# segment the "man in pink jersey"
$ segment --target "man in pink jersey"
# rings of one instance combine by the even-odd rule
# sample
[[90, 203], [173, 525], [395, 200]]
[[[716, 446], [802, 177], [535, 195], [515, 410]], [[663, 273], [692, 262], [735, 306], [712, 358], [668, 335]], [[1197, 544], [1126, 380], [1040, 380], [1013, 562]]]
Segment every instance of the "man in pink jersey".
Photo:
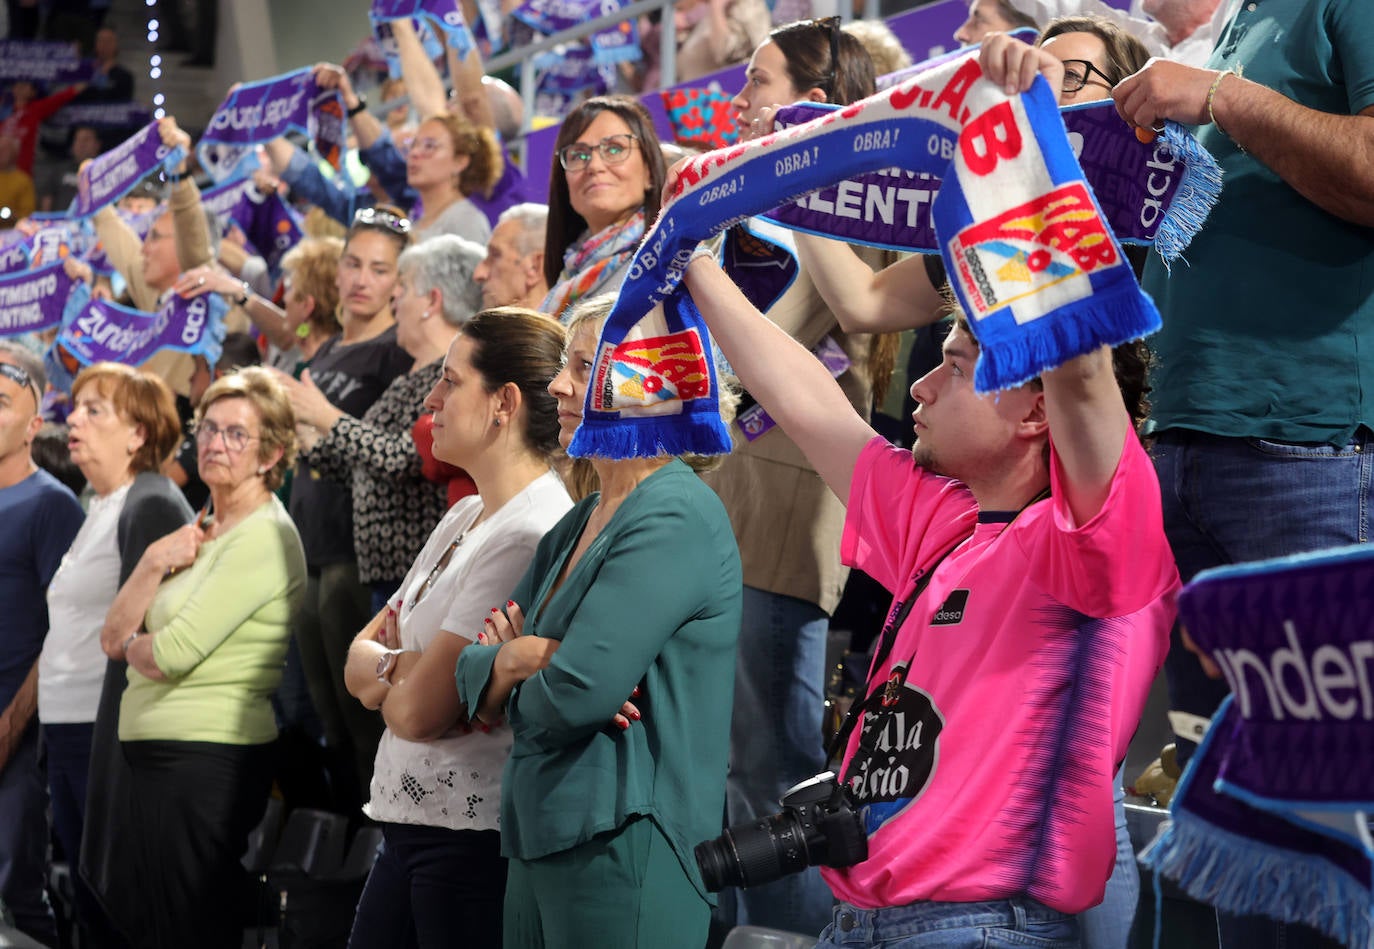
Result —
[[[1099, 902], [1114, 863], [1113, 781], [1167, 648], [1179, 578], [1163, 532], [1158, 479], [1136, 436], [1106, 348], [1078, 358], [1020, 388], [980, 397], [972, 384], [979, 346], [963, 324], [945, 342], [942, 364], [912, 386], [916, 444], [911, 454], [885, 443], [852, 409], [823, 366], [757, 312], [712, 260], [699, 256], [687, 269], [686, 286], [745, 387], [796, 442], [848, 509], [841, 554], [894, 593], [889, 622], [901, 620], [889, 651], [870, 672], [862, 716], [847, 746], [840, 774], [868, 832], [869, 858], [854, 866], [822, 870], [839, 903], [820, 946], [1078, 947], [1077, 913]], [[1055, 70], [1030, 47], [1009, 48], [996, 41], [982, 59], [988, 78], [1028, 85], [1036, 69]]]

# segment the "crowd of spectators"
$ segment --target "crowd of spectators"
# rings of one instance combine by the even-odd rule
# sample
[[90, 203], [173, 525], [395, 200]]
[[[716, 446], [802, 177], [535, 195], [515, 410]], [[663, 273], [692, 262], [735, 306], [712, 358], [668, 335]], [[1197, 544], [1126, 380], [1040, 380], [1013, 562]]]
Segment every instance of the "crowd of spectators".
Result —
[[[797, 232], [794, 276], [773, 300], [749, 299], [721, 263], [751, 254], [760, 221], [745, 219], [696, 251], [684, 281], [719, 346], [720, 414], [734, 441], [729, 455], [572, 460], [601, 331], [632, 259], [677, 184], [680, 157], [635, 93], [660, 81], [651, 56], [613, 91], [569, 103], [548, 168], [521, 168], [510, 147], [522, 129], [518, 95], [449, 46], [437, 62], [410, 21], [393, 23], [397, 77], [314, 66], [318, 87], [338, 94], [366, 176], [334, 175], [306, 146], [284, 137], [256, 148], [250, 200], [286, 202], [304, 235], [289, 248], [254, 247], [241, 224], [209, 210], [191, 132], [170, 115], [156, 122], [161, 144], [187, 156], [88, 220], [106, 267], [72, 252], [62, 269], [92, 296], [153, 315], [174, 299], [219, 298], [225, 314], [215, 357], [165, 349], [143, 363], [75, 366], [69, 392], [50, 387], [42, 358], [57, 330], [0, 341], [0, 920], [51, 946], [238, 946], [242, 941], [241, 854], [271, 795], [380, 827], [383, 844], [355, 910], [350, 946], [705, 946], [740, 924], [819, 934], [822, 946], [1026, 945], [1125, 949], [1141, 889], [1123, 808], [1124, 755], [1157, 675], [1165, 675], [1182, 762], [1227, 690], [1204, 674], [1173, 614], [1178, 586], [1206, 567], [1367, 541], [1374, 530], [1374, 388], [1367, 354], [1374, 346], [1374, 46], [1374, 16], [1361, 0], [1144, 1], [1133, 15], [1090, 0], [973, 0], [955, 36], [1009, 92], [1045, 76], [1063, 106], [1107, 100], [1140, 131], [1170, 120], [1198, 127], [1227, 181], [1217, 208], [1172, 273], [1151, 253], [1131, 258], [1164, 319], [1157, 338], [1087, 354], [993, 398], [972, 390], [980, 341], [954, 304], [938, 257], [898, 254]], [[856, 103], [910, 59], [879, 21], [780, 20], [782, 0], [683, 0], [675, 9], [680, 80], [747, 61], [745, 84], [731, 100], [731, 134], [744, 143], [768, 135], [783, 105]], [[30, 81], [11, 82], [0, 124], [0, 223], [32, 236], [43, 216], [72, 206], [82, 166], [113, 144], [109, 130], [60, 124], [60, 153], [49, 154], [42, 126], [68, 104], [129, 102], [134, 84], [92, 2], [91, 80], [42, 92]], [[853, 866], [809, 870], [712, 895], [692, 849], [727, 827], [768, 819], [789, 787], [834, 766], [862, 812], [869, 856]], [[827, 645], [852, 569], [870, 576], [887, 625], [856, 700], [864, 719], [836, 760], [823, 735]], [[1298, 925], [1222, 915], [1221, 947], [1335, 943]], [[896, 447], [875, 432], [890, 386], [909, 392], [915, 436]], [[45, 887], [52, 858], [72, 867], [73, 896], [62, 934]], [[871, 767], [925, 773], [914, 792], [885, 797], [863, 782]], [[32, 36], [34, 3], [8, 0], [12, 36]], [[735, 425], [736, 409], [765, 414], [762, 431]], [[1006, 776], [1045, 773], [1012, 794]], [[547, 204], [529, 199], [546, 172]]]

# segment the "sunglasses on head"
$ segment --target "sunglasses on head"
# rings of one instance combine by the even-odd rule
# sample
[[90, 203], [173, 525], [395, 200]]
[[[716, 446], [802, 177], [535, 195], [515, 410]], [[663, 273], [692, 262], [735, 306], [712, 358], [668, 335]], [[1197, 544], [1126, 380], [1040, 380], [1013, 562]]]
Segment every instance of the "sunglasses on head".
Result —
[[403, 236], [409, 235], [411, 228], [411, 221], [405, 217], [384, 209], [370, 207], [359, 209], [353, 217], [353, 226], [359, 226], [381, 228]]

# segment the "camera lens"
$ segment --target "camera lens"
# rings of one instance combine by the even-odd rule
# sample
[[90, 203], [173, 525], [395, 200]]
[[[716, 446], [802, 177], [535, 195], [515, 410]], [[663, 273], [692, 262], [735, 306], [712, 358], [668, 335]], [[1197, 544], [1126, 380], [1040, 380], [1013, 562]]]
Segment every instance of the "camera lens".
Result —
[[804, 827], [794, 811], [787, 810], [752, 823], [737, 825], [726, 830], [719, 838], [699, 844], [694, 851], [704, 883], [708, 890], [714, 892], [726, 886], [752, 886], [767, 883], [803, 869], [809, 865], [808, 848]]

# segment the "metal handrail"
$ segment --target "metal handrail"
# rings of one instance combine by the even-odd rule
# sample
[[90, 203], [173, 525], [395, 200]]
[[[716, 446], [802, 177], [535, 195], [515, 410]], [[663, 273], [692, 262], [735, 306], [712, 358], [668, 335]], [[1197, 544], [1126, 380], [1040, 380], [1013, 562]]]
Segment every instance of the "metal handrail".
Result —
[[521, 159], [523, 164], [523, 138], [532, 128], [536, 86], [534, 60], [537, 55], [561, 45], [577, 41], [631, 18], [657, 10], [663, 11], [660, 23], [660, 61], [661, 85], [666, 88], [676, 82], [677, 29], [673, 10], [676, 0], [637, 0], [627, 6], [486, 60], [485, 69], [490, 74], [515, 65], [520, 67], [520, 90], [524, 106], [522, 124]]

